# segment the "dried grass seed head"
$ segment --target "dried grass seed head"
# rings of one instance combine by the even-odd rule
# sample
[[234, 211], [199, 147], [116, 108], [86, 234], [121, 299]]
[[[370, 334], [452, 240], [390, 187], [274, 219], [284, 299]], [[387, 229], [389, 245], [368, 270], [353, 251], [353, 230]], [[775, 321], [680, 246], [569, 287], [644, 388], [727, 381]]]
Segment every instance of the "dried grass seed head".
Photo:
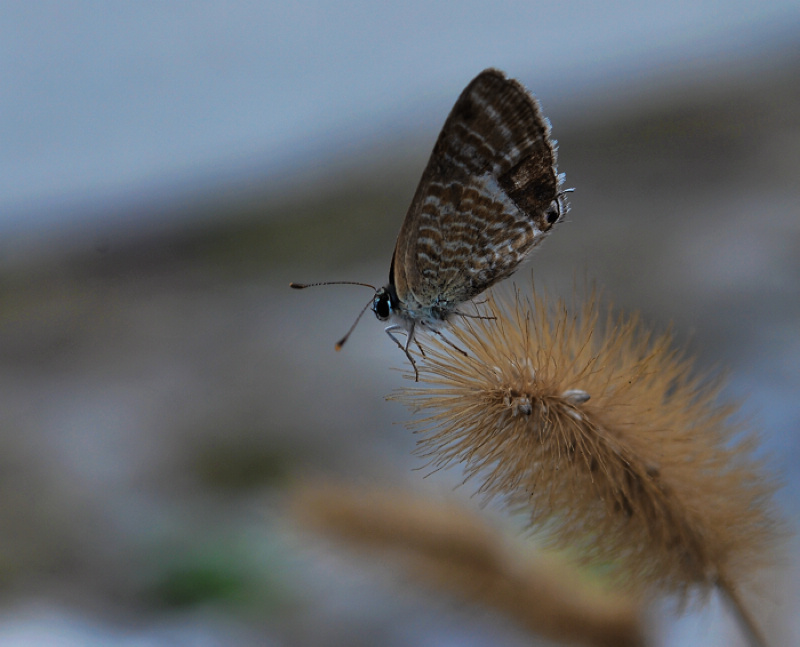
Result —
[[514, 509], [526, 512], [534, 529], [542, 529], [559, 546], [578, 546], [585, 561], [608, 565], [619, 582], [631, 586], [646, 585], [682, 594], [695, 584], [705, 590], [722, 580], [738, 583], [766, 556], [774, 529], [769, 503], [773, 488], [751, 455], [754, 440], [730, 421], [735, 408], [718, 402], [720, 383], [696, 375], [692, 361], [674, 349], [670, 334], [651, 335], [635, 317], [599, 317], [595, 294], [573, 313], [566, 305], [536, 294], [529, 300], [517, 293], [513, 301], [500, 302], [491, 296], [486, 304], [493, 319], [462, 318], [451, 329], [457, 345], [468, 351], [466, 356], [434, 337], [420, 362], [421, 386], [405, 389], [399, 397], [427, 415], [413, 424], [420, 436], [419, 450], [436, 468], [462, 462], [468, 478], [479, 481], [478, 491], [487, 498], [499, 497]]

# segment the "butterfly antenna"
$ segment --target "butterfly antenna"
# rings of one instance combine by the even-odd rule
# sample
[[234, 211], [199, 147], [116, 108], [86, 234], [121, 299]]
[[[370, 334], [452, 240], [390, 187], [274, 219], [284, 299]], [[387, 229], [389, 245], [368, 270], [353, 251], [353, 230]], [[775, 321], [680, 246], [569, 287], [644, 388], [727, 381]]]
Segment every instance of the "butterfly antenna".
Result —
[[332, 281], [328, 282], [320, 282], [307, 284], [291, 282], [289, 287], [296, 289], [303, 289], [316, 286], [333, 285], [355, 285], [367, 287], [376, 290], [375, 286], [368, 284], [359, 282], [347, 281]]
[[[303, 289], [311, 287], [329, 285], [356, 285], [370, 288], [376, 291], [376, 287], [370, 284], [360, 282], [346, 281], [332, 281], [328, 282], [320, 282], [307, 284], [291, 282], [289, 287], [296, 289]], [[371, 305], [372, 301], [371, 299], [361, 311], [356, 319], [344, 337], [336, 343], [335, 347], [337, 351], [340, 350], [348, 338], [367, 309]]]
[[337, 351], [341, 350], [341, 349], [355, 328], [361, 318], [366, 311], [368, 307], [373, 303], [371, 299], [364, 307], [361, 311], [352, 325], [343, 338], [336, 343], [335, 347]]

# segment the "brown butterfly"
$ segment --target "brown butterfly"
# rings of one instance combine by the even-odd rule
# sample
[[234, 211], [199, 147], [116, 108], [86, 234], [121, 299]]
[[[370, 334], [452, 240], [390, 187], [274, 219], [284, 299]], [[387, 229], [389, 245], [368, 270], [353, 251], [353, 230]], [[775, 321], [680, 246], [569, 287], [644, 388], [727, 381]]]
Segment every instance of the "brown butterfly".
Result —
[[[410, 360], [418, 381], [418, 371], [409, 347], [419, 327], [438, 334], [440, 325], [457, 312], [459, 305], [472, 299], [511, 274], [568, 210], [562, 176], [556, 170], [556, 143], [550, 139], [550, 124], [542, 115], [537, 101], [521, 84], [492, 68], [481, 72], [462, 92], [443, 126], [398, 235], [389, 273], [389, 284], [377, 290], [350, 330], [336, 345], [340, 349], [370, 303], [378, 320], [392, 322], [384, 330]], [[307, 284], [291, 283], [291, 287], [300, 289], [317, 285], [340, 284], [373, 285], [353, 282], [330, 282]], [[405, 332], [405, 345], [394, 333]]]

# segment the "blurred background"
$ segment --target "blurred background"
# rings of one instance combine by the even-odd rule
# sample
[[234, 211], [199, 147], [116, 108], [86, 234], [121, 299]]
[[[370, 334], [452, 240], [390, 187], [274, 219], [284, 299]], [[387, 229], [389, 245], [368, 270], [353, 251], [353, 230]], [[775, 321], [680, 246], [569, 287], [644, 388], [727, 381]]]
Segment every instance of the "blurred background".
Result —
[[[704, 369], [729, 371], [726, 398], [743, 399], [742, 418], [762, 433], [766, 468], [784, 483], [776, 502], [792, 528], [798, 517], [800, 386], [800, 6], [797, 0], [745, 1], [385, 3], [293, 2], [3, 2], [0, 15], [0, 645], [524, 645], [531, 639], [500, 616], [388, 578], [382, 565], [354, 559], [296, 529], [283, 511], [286, 486], [320, 474], [370, 486], [377, 483], [451, 495], [477, 507], [456, 469], [428, 476], [405, 422], [413, 415], [385, 397], [404, 384], [405, 360], [369, 313], [340, 354], [332, 348], [372, 294], [363, 288], [337, 286], [299, 293], [288, 290], [288, 281], [345, 280], [386, 283], [394, 240], [439, 129], [461, 89], [484, 67], [499, 67], [534, 91], [553, 125], [573, 209], [517, 279], [568, 297], [576, 281], [595, 282], [609, 299], [661, 330], [670, 324]], [[654, 645], [733, 645], [740, 638], [727, 613], [714, 600], [684, 615], [658, 611], [651, 628]], [[758, 612], [776, 646], [798, 643], [797, 544], [790, 540], [788, 566], [767, 576]]]

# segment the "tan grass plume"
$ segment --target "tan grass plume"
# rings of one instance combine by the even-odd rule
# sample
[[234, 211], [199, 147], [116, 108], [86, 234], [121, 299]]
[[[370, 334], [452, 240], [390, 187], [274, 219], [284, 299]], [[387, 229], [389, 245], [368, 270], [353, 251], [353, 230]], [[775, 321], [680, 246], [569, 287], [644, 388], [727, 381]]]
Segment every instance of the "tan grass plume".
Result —
[[466, 355], [434, 336], [419, 363], [420, 386], [404, 389], [399, 397], [426, 415], [412, 424], [420, 435], [419, 450], [436, 468], [460, 463], [485, 497], [497, 497], [528, 516], [531, 525], [561, 547], [572, 546], [586, 562], [603, 565], [624, 586], [674, 593], [684, 600], [687, 593], [719, 587], [732, 599], [755, 644], [759, 644], [758, 632], [740, 602], [739, 590], [769, 554], [774, 524], [769, 502], [774, 488], [751, 455], [755, 440], [730, 420], [735, 407], [719, 403], [720, 382], [697, 376], [691, 359], [675, 350], [670, 334], [650, 335], [635, 317], [600, 316], [594, 294], [572, 313], [563, 301], [553, 302], [535, 292], [529, 300], [519, 294], [504, 303], [491, 296], [486, 304], [492, 319], [455, 318], [451, 336]]
[[503, 613], [532, 634], [562, 643], [601, 647], [642, 647], [646, 644], [642, 628], [640, 604], [625, 596], [613, 595], [589, 585], [564, 565], [545, 563], [541, 557], [531, 558], [529, 551], [522, 551], [484, 518], [458, 504], [412, 495], [405, 491], [368, 489], [331, 483], [307, 484], [293, 493], [291, 513], [306, 527], [344, 541], [358, 549], [360, 554], [367, 548], [396, 563], [417, 581], [458, 596], [467, 598]]

